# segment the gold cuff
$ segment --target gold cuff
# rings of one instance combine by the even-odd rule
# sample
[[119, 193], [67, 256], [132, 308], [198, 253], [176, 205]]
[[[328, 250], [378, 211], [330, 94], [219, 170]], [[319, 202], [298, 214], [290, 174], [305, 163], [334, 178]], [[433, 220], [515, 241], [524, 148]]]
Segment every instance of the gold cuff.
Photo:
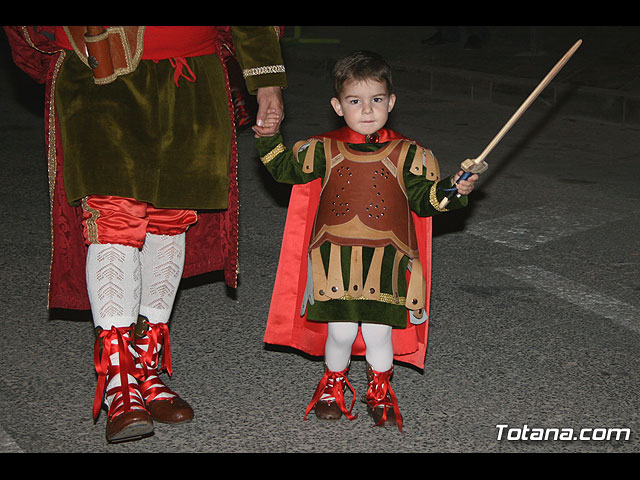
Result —
[[285, 73], [285, 69], [284, 65], [270, 65], [268, 66], [264, 66], [247, 69], [242, 70], [243, 76], [245, 79], [251, 76], [255, 76], [259, 75], [279, 73]]
[[266, 165], [267, 164], [277, 156], [285, 151], [285, 146], [281, 143], [274, 148], [269, 152], [261, 158], [262, 163]]
[[436, 210], [440, 212], [446, 212], [449, 210], [448, 209], [440, 207], [440, 201], [438, 200], [436, 192], [437, 192], [437, 186], [439, 182], [435, 181], [430, 190], [429, 196], [429, 200], [432, 207]]

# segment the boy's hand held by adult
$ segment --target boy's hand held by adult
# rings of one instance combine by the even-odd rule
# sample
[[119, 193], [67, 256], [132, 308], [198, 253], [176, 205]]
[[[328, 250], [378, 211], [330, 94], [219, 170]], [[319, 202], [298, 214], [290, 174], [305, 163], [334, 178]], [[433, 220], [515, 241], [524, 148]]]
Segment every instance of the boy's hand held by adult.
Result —
[[256, 138], [261, 137], [274, 135], [279, 129], [284, 116], [284, 108], [282, 94], [280, 87], [264, 87], [258, 89], [257, 93], [258, 111], [256, 117], [256, 125], [252, 126]]

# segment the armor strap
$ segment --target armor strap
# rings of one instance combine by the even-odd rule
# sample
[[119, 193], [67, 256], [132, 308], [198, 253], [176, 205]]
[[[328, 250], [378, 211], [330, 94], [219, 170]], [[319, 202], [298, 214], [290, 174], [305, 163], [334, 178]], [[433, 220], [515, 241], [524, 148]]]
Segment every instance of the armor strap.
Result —
[[319, 247], [311, 250], [311, 259], [313, 275], [313, 283], [314, 299], [320, 301], [326, 301], [330, 298], [326, 296], [327, 282], [327, 278]]
[[411, 273], [406, 297], [405, 306], [410, 310], [419, 310], [424, 308], [426, 299], [426, 284], [420, 259], [416, 258], [411, 261]]
[[368, 272], [363, 294], [364, 297], [371, 300], [376, 300], [380, 298], [380, 282], [382, 266], [382, 263], [385, 247], [376, 247], [373, 256]]
[[354, 298], [360, 298], [363, 293], [363, 271], [362, 246], [354, 246], [351, 250], [349, 290], [349, 295]]
[[436, 181], [440, 179], [439, 165], [432, 151], [418, 145], [414, 156], [410, 170], [413, 175], [425, 175], [424, 170], [426, 168], [426, 178], [429, 180]]
[[396, 251], [393, 264], [392, 275], [392, 291], [394, 302], [399, 303], [398, 282], [398, 277], [399, 273], [400, 263], [404, 256], [402, 252]]
[[300, 161], [299, 154], [301, 149], [306, 145], [308, 146], [304, 155], [302, 171], [305, 173], [312, 173], [314, 168], [315, 151], [316, 145], [319, 140], [315, 139], [310, 140], [312, 141], [300, 141], [295, 144], [293, 150], [295, 156], [298, 161]]
[[345, 292], [344, 286], [344, 282], [342, 274], [341, 247], [338, 245], [331, 244], [329, 263], [329, 267], [327, 277], [327, 287], [326, 295], [332, 299], [338, 299], [344, 296]]

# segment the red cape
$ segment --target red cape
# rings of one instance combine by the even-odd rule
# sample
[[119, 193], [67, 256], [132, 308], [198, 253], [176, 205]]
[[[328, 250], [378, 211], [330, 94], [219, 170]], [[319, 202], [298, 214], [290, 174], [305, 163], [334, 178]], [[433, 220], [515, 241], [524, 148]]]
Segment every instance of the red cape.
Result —
[[[279, 262], [264, 339], [265, 343], [291, 347], [313, 356], [324, 356], [325, 344], [328, 324], [308, 321], [305, 315], [301, 316], [303, 296], [306, 289], [308, 262], [308, 248], [321, 192], [321, 181], [319, 179], [307, 184], [293, 186], [285, 225]], [[420, 325], [413, 325], [407, 319], [407, 329], [393, 329], [394, 360], [408, 363], [422, 369], [424, 368], [428, 334], [428, 320]], [[413, 215], [419, 247], [420, 260], [427, 285], [425, 311], [429, 315], [431, 281], [432, 237], [432, 218]], [[363, 143], [365, 138], [346, 127], [315, 138], [327, 137], [350, 143]], [[365, 344], [360, 332], [351, 351], [353, 355], [360, 356], [365, 355]], [[406, 137], [387, 129], [379, 131], [381, 143]]]
[[[85, 271], [86, 247], [81, 229], [82, 212], [80, 208], [70, 206], [66, 198], [63, 179], [64, 154], [55, 113], [54, 92], [58, 61], [61, 55], [60, 48], [45, 35], [53, 33], [55, 27], [32, 27], [4, 26], [11, 47], [13, 59], [17, 66], [38, 83], [45, 84], [45, 134], [50, 180], [52, 252], [50, 273], [49, 308], [89, 310], [90, 306], [86, 289]], [[189, 277], [223, 269], [226, 283], [232, 287], [236, 287], [238, 251], [238, 211], [237, 152], [234, 128], [231, 151], [229, 205], [227, 210], [210, 213], [198, 212], [198, 222], [187, 231], [185, 261], [183, 277]], [[233, 124], [233, 107], [228, 83], [227, 86], [230, 120]], [[218, 53], [226, 70], [225, 56], [229, 54], [227, 49], [220, 47]]]

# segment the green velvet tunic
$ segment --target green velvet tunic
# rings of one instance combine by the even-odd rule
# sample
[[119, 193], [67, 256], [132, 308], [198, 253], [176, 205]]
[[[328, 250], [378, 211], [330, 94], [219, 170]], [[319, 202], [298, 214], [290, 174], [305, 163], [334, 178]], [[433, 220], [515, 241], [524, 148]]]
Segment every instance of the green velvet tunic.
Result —
[[[64, 179], [67, 198], [70, 204], [77, 205], [83, 197], [93, 194], [127, 197], [150, 203], [159, 208], [176, 208], [218, 210], [227, 208], [231, 151], [234, 137], [224, 67], [217, 55], [210, 55], [186, 58], [197, 80], [193, 83], [182, 77], [177, 87], [174, 82], [174, 69], [169, 60], [142, 60], [134, 72], [120, 77], [108, 85], [95, 85], [90, 71], [74, 52], [68, 52], [59, 73], [56, 91], [56, 104], [64, 153]], [[283, 65], [273, 27], [248, 27], [233, 30], [238, 58], [243, 69], [258, 68], [262, 65]], [[247, 78], [247, 87], [252, 94], [261, 86], [287, 86], [284, 72], [262, 74]]]
[[[407, 310], [404, 304], [407, 286], [406, 272], [409, 259], [405, 256], [401, 261], [397, 279], [393, 279], [391, 275], [396, 249], [390, 245], [385, 248], [383, 260], [380, 289], [382, 293], [380, 300], [352, 299], [348, 297], [326, 301], [315, 301], [313, 305], [308, 305], [307, 320], [324, 322], [337, 321], [377, 323], [390, 325], [395, 328], [406, 328]], [[302, 172], [302, 162], [297, 160], [293, 152], [287, 148], [279, 148], [280, 153], [263, 161], [267, 169], [276, 181], [289, 184], [307, 183], [324, 176], [326, 159], [322, 142], [318, 142], [315, 149], [313, 173]], [[419, 176], [410, 173], [411, 163], [417, 147], [413, 146], [409, 150], [402, 174], [406, 188], [410, 208], [419, 215], [425, 217], [442, 213], [434, 208], [429, 199], [429, 194], [434, 183], [423, 175]], [[261, 159], [283, 142], [280, 134], [272, 137], [256, 139], [256, 145]], [[344, 284], [348, 285], [350, 274], [350, 247], [341, 248], [341, 261]], [[385, 147], [387, 143], [379, 144], [348, 144], [348, 147], [361, 152], [371, 152]], [[373, 248], [363, 247], [363, 277], [366, 278], [373, 254]], [[326, 272], [328, 267], [330, 245], [327, 241], [320, 247]], [[468, 198], [464, 196], [459, 199], [455, 199], [448, 205], [447, 210], [465, 207]], [[450, 177], [439, 182], [438, 186], [445, 189], [451, 187]], [[395, 280], [397, 283], [399, 300], [393, 300], [392, 285]], [[437, 191], [438, 202], [446, 195], [443, 191]]]

